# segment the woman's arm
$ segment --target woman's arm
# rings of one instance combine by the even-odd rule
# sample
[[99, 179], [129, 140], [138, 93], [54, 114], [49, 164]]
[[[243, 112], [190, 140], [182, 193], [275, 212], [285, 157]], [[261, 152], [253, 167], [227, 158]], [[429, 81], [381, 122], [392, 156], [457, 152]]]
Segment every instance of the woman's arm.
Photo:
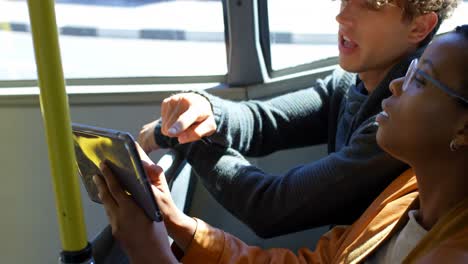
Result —
[[162, 169], [153, 163], [139, 147], [140, 154], [147, 175], [152, 185], [153, 193], [164, 216], [164, 221], [165, 227], [162, 222], [154, 222], [149, 219], [141, 208], [137, 206], [131, 197], [125, 193], [113, 174], [109, 167], [102, 163], [101, 170], [103, 173], [104, 177], [94, 176], [94, 180], [98, 188], [99, 196], [103, 203], [111, 226], [113, 236], [118, 240], [129, 257], [132, 263], [178, 263], [169, 246], [168, 237], [168, 232], [180, 248], [185, 249], [190, 243], [195, 232], [197, 223], [193, 218], [187, 216], [176, 207], [171, 197]]
[[305, 247], [300, 249], [297, 253], [288, 249], [280, 248], [264, 249], [254, 246], [249, 246], [234, 236], [211, 226], [197, 218], [198, 227], [190, 246], [186, 249], [185, 254], [181, 260], [184, 263], [286, 263], [290, 264], [299, 263], [331, 263], [336, 254], [347, 232], [347, 228], [343, 227], [335, 228], [323, 236], [319, 241], [314, 251]]

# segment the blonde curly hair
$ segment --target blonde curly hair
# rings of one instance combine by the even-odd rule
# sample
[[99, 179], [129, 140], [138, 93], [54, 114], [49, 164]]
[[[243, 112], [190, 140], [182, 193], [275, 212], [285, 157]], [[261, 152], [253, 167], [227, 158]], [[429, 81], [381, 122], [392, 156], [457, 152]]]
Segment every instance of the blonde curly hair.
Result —
[[[417, 16], [426, 14], [431, 12], [435, 12], [438, 16], [438, 20], [437, 24], [431, 33], [429, 33], [425, 39], [419, 44], [420, 47], [428, 44], [432, 39], [435, 35], [444, 19], [445, 20], [450, 17], [455, 9], [462, 0], [366, 0], [368, 5], [375, 9], [379, 9], [387, 5], [394, 5], [398, 6], [403, 9], [403, 20], [410, 21]], [[350, 1], [348, 0], [340, 0], [343, 1]]]
[[366, 0], [368, 4], [378, 9], [386, 5], [393, 4], [403, 8], [404, 12], [404, 18], [411, 19], [416, 16], [426, 14], [430, 12], [434, 12], [438, 14], [439, 20], [443, 20], [451, 16], [454, 10], [458, 5], [461, 0]]

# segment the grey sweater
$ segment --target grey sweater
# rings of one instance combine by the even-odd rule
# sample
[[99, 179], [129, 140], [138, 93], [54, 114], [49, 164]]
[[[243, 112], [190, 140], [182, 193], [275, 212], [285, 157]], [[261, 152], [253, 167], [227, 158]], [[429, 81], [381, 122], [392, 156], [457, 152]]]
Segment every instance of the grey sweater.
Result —
[[[231, 102], [202, 92], [211, 102], [217, 125], [217, 132], [209, 138], [211, 143], [200, 141], [188, 144], [178, 144], [176, 140], [161, 135], [160, 124], [156, 125], [155, 134], [156, 142], [162, 147], [172, 147], [182, 151], [195, 172], [201, 179], [204, 185], [220, 204], [246, 224], [259, 236], [267, 238], [328, 224], [351, 224], [367, 207], [388, 184], [408, 167], [401, 162], [395, 159], [380, 149], [376, 142], [376, 132], [378, 127], [374, 117], [381, 111], [381, 101], [391, 95], [388, 88], [390, 81], [404, 75], [411, 59], [421, 54], [421, 50], [403, 60], [391, 70], [378, 86], [375, 91], [368, 96], [363, 93], [363, 84], [356, 76], [339, 69], [323, 80], [319, 80], [310, 88], [283, 95], [266, 101]], [[328, 143], [329, 155], [317, 161], [295, 167], [282, 175], [271, 175], [250, 164], [243, 156], [255, 157], [262, 156], [279, 150], [313, 145]]]

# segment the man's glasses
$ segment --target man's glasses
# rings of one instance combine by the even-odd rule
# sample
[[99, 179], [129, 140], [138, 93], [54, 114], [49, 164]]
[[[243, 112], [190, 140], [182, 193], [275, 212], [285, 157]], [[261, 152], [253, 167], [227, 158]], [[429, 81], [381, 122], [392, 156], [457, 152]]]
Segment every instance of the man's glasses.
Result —
[[439, 81], [435, 79], [428, 74], [421, 70], [417, 68], [418, 63], [418, 59], [416, 58], [417, 59], [413, 59], [411, 63], [405, 76], [404, 82], [402, 88], [403, 92], [407, 90], [410, 84], [414, 79], [417, 72], [420, 75], [425, 79], [430, 82], [435, 86], [443, 91], [449, 95], [461, 101], [463, 104], [468, 105], [468, 99], [464, 97]]

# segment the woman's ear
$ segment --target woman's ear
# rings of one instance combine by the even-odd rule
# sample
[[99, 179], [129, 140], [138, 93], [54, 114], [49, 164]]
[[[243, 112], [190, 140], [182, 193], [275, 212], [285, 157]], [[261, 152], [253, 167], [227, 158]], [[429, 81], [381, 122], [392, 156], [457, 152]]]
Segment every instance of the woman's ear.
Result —
[[464, 120], [463, 124], [460, 127], [452, 141], [450, 147], [453, 150], [457, 150], [463, 148], [468, 149], [468, 114], [466, 114]]
[[436, 13], [434, 12], [429, 12], [429, 13], [421, 15], [415, 17], [411, 23], [412, 24], [411, 29], [408, 36], [410, 42], [417, 45], [419, 43], [425, 39], [432, 31], [436, 26], [438, 22], [438, 17]]

